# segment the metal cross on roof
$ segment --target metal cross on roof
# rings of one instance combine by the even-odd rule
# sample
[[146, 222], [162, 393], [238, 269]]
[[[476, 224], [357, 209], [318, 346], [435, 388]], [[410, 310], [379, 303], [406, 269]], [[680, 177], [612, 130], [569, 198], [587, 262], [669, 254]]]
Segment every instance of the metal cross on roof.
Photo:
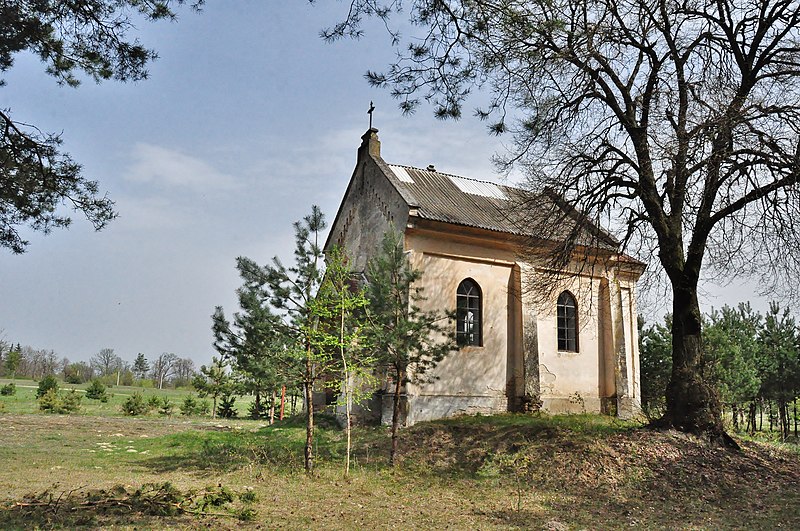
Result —
[[372, 129], [372, 124], [373, 112], [375, 108], [372, 101], [370, 101], [370, 106], [368, 111], [367, 112], [369, 115], [369, 128]]

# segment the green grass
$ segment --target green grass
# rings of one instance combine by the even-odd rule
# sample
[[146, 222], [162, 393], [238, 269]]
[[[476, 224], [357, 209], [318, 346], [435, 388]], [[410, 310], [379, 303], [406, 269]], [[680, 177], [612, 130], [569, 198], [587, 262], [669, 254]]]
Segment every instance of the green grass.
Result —
[[[239, 492], [252, 488], [257, 524], [264, 528], [543, 529], [739, 529], [800, 528], [800, 455], [776, 445], [744, 440], [742, 453], [718, 449], [684, 434], [643, 431], [635, 424], [595, 415], [550, 416], [518, 415], [476, 416], [425, 423], [401, 431], [399, 467], [388, 468], [389, 433], [385, 427], [355, 428], [352, 475], [343, 478], [344, 434], [329, 417], [319, 415], [315, 441], [316, 469], [312, 477], [303, 473], [304, 419], [296, 416], [271, 426], [256, 421], [86, 415], [74, 416], [0, 413], [0, 528], [64, 526], [73, 527], [84, 523], [68, 511], [58, 515], [40, 509], [22, 515], [19, 503], [28, 494], [51, 490], [59, 496], [78, 488], [74, 496], [123, 484], [128, 491], [149, 482], [169, 482], [183, 492], [221, 485]], [[204, 527], [231, 529], [253, 525], [222, 516], [200, 518], [186, 515], [159, 519], [143, 513], [98, 513], [86, 521], [93, 527]]]
[[[298, 415], [269, 427], [262, 421], [150, 416], [135, 418], [121, 416], [118, 404], [138, 388], [113, 387], [109, 404], [83, 399], [84, 409], [79, 415], [47, 415], [39, 412], [34, 401], [35, 382], [18, 380], [18, 394], [1, 398], [7, 409], [0, 417], [0, 529], [89, 525], [93, 527], [206, 527], [232, 529], [250, 525], [222, 516], [200, 518], [188, 515], [157, 517], [137, 511], [86, 513], [85, 505], [100, 496], [94, 491], [129, 492], [147, 483], [169, 483], [183, 493], [221, 485], [239, 492], [252, 490], [257, 523], [264, 528], [407, 528], [498, 529], [521, 528], [580, 529], [733, 529], [800, 528], [800, 455], [796, 447], [742, 438], [742, 453], [712, 448], [704, 442], [681, 434], [645, 431], [637, 424], [599, 415], [504, 415], [464, 417], [420, 424], [401, 431], [399, 466], [388, 468], [389, 435], [386, 427], [358, 427], [353, 434], [352, 475], [343, 478], [344, 435], [331, 417], [319, 414], [314, 448], [317, 466], [312, 477], [303, 473], [304, 419]], [[74, 501], [81, 510], [24, 509], [17, 504], [47, 491]], [[188, 391], [144, 389], [144, 394], [167, 396], [177, 404]]]
[[[113, 386], [106, 389], [111, 398], [105, 403], [98, 400], [83, 397], [80, 410], [75, 414], [79, 415], [100, 416], [123, 416], [121, 405], [134, 393], [141, 393], [146, 401], [152, 396], [166, 397], [174, 404], [174, 411], [173, 416], [180, 416], [180, 405], [187, 396], [191, 395], [198, 396], [195, 391], [187, 389], [160, 389], [126, 386]], [[39, 408], [35, 396], [38, 385], [37, 381], [25, 379], [0, 379], [0, 386], [13, 382], [18, 390], [14, 396], [0, 396], [0, 412], [19, 414], [40, 414]], [[253, 396], [245, 396], [236, 398], [235, 406], [239, 417], [247, 416], [249, 407], [253, 400]], [[85, 391], [89, 384], [70, 384], [59, 381], [60, 390], [65, 391], [75, 389], [80, 392]], [[158, 411], [150, 412], [150, 416], [158, 416]]]

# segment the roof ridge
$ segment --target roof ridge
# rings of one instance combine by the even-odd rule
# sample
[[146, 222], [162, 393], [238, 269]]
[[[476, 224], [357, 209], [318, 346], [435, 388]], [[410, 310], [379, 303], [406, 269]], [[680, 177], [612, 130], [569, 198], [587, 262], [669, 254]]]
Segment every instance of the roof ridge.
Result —
[[516, 190], [521, 190], [520, 188], [513, 186], [509, 186], [509, 185], [471, 177], [449, 173], [437, 170], [432, 171], [425, 168], [421, 168], [414, 166], [404, 164], [386, 163], [390, 166], [398, 166], [419, 171], [435, 173], [446, 176], [477, 182], [510, 188]]

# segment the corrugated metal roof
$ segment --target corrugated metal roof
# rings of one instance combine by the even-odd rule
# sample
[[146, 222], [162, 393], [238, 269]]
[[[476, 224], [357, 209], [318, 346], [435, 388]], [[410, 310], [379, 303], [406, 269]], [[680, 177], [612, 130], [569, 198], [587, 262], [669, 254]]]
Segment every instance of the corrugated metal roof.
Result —
[[412, 183], [415, 181], [411, 178], [404, 167], [395, 165], [389, 165], [392, 171], [395, 175], [401, 182]]
[[[561, 203], [548, 195], [534, 196], [520, 189], [484, 181], [406, 166], [388, 165], [394, 175], [386, 175], [410, 205], [417, 209], [416, 215], [421, 218], [525, 236], [541, 236], [533, 232], [534, 227], [521, 222], [515, 211], [516, 200], [521, 198], [527, 203], [533, 201], [544, 216], [556, 211], [562, 213], [561, 217], [572, 215]], [[588, 245], [597, 245], [599, 238], [606, 247], [616, 248], [617, 242], [612, 236], [601, 229], [597, 228], [591, 233], [587, 231], [579, 240]], [[567, 237], [571, 227], [565, 226], [560, 229], [563, 234], [550, 234], [551, 238]]]
[[469, 194], [505, 200], [507, 198], [499, 186], [493, 183], [474, 180], [452, 175], [448, 175], [448, 178], [463, 192]]

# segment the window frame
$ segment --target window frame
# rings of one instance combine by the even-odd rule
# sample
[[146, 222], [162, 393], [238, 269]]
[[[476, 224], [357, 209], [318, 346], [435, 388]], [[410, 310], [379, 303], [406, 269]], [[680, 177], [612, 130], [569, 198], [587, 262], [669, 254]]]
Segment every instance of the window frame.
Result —
[[559, 294], [556, 305], [557, 350], [561, 352], [578, 353], [580, 345], [579, 342], [579, 336], [578, 307], [576, 298], [570, 291], [566, 290]]
[[[483, 347], [483, 313], [482, 309], [483, 297], [480, 285], [473, 278], [465, 278], [459, 284], [456, 291], [456, 340], [459, 348], [470, 347]], [[472, 312], [472, 322], [468, 321], [470, 312]], [[466, 329], [471, 322], [470, 330]]]

